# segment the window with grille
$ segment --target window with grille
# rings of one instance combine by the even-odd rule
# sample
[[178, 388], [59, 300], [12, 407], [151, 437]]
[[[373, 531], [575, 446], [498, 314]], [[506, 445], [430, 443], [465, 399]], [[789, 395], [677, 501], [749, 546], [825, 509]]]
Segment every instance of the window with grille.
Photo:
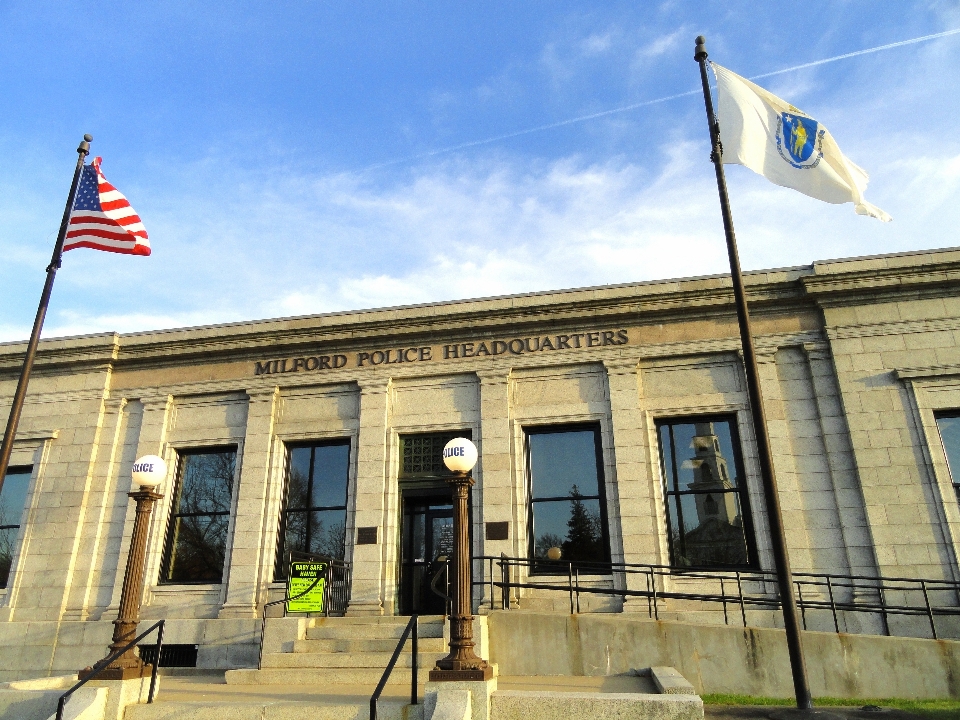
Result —
[[445, 445], [453, 438], [460, 437], [471, 439], [471, 432], [466, 430], [437, 433], [406, 435], [400, 436], [400, 479], [423, 479], [447, 477], [452, 474], [443, 463], [442, 452]]
[[665, 500], [671, 563], [675, 567], [710, 568], [747, 568], [755, 565], [752, 528], [735, 421], [733, 417], [694, 417], [657, 421], [657, 427]]
[[172, 504], [161, 574], [161, 583], [218, 583], [222, 581], [233, 486], [236, 464], [236, 448], [216, 448], [181, 452], [178, 459], [178, 474]]
[[32, 467], [10, 467], [7, 472], [0, 495], [0, 588], [6, 587], [8, 582], [13, 559], [20, 530], [20, 523], [26, 503], [28, 488], [32, 473]]
[[286, 503], [281, 518], [281, 528], [274, 577], [279, 580], [287, 578], [287, 559], [291, 552], [311, 553], [338, 559], [344, 558], [347, 514], [347, 491], [350, 463], [350, 440], [344, 439], [288, 448]]

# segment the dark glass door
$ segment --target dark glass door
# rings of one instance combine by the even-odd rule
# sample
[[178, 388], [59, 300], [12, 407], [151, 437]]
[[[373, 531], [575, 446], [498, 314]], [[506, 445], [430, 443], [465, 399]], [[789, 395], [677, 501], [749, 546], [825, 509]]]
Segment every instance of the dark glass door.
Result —
[[431, 583], [443, 594], [446, 590], [444, 564], [439, 558], [451, 558], [453, 553], [453, 509], [449, 493], [428, 495], [404, 493], [401, 537], [400, 614], [445, 614], [445, 598], [431, 588]]

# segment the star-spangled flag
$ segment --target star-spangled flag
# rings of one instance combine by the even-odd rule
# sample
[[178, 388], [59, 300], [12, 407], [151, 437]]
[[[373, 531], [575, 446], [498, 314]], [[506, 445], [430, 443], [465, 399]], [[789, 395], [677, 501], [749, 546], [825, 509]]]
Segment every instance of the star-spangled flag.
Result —
[[891, 218], [886, 212], [865, 200], [864, 195], [869, 179], [868, 174], [843, 154], [827, 129], [820, 123], [792, 105], [746, 79], [715, 63], [710, 63], [718, 82], [718, 119], [723, 150], [722, 159], [724, 163], [742, 164], [776, 184], [793, 189], [822, 201], [839, 204], [853, 201], [857, 213], [889, 222]]
[[151, 252], [147, 232], [140, 219], [125, 197], [107, 181], [100, 169], [102, 158], [96, 157], [92, 163], [83, 167], [64, 245], [64, 251], [82, 247], [118, 253], [148, 256]]

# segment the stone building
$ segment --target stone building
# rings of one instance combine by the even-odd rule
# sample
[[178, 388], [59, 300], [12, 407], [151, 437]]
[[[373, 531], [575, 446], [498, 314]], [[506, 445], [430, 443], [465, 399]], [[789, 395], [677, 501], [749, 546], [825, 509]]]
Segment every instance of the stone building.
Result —
[[[481, 450], [471, 500], [473, 550], [477, 556], [509, 556], [549, 575], [548, 548], [559, 547], [563, 560], [597, 566], [584, 585], [643, 592], [646, 575], [615, 571], [619, 564], [664, 566], [660, 589], [697, 584], [679, 571], [746, 572], [773, 568], [729, 277], [712, 276], [133, 334], [104, 334], [42, 341], [0, 506], [0, 679], [73, 671], [101, 657], [112, 632], [132, 523], [131, 465], [138, 455], [164, 456], [170, 471], [152, 518], [142, 617], [169, 619], [169, 642], [197, 645], [200, 667], [241, 667], [255, 662], [261, 606], [283, 594], [288, 550], [342, 557], [353, 568], [348, 614], [397, 614], [437, 611], [427, 584], [450, 545], [450, 507], [438, 451], [450, 436], [467, 435]], [[746, 275], [791, 559], [796, 572], [959, 581], [960, 505], [950, 466], [960, 471], [960, 248], [833, 261]], [[6, 417], [25, 346], [0, 345], [0, 412]], [[592, 610], [648, 613], [648, 597], [627, 594], [595, 596]], [[566, 594], [518, 590], [513, 605], [563, 610]], [[492, 602], [487, 565], [477, 561], [475, 605], [482, 613]], [[720, 609], [666, 602], [662, 609], [704, 618]], [[843, 617], [849, 628], [870, 632], [869, 622]]]

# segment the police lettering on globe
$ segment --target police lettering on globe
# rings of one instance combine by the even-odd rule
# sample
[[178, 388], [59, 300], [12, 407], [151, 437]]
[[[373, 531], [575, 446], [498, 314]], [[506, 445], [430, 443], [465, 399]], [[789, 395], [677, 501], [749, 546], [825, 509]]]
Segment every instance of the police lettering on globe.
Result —
[[147, 455], [136, 460], [132, 468], [132, 474], [134, 482], [145, 488], [155, 488], [165, 479], [167, 470], [165, 461], [161, 458], [155, 455]]
[[470, 440], [461, 437], [450, 440], [445, 446], [442, 454], [444, 463], [448, 469], [454, 472], [468, 473], [472, 470], [476, 463], [478, 458], [478, 452], [476, 447]]

